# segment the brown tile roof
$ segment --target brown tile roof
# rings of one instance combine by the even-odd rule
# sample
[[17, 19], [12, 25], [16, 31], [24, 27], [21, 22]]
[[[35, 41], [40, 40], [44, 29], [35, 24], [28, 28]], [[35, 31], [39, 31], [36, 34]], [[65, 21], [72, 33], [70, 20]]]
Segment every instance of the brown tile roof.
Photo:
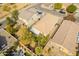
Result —
[[54, 42], [60, 45], [61, 45], [67, 49], [68, 49], [69, 52], [74, 53], [76, 52], [76, 48], [77, 46], [76, 42], [77, 36], [77, 32], [79, 32], [79, 25], [74, 23], [70, 21], [65, 20], [60, 27], [54, 36], [52, 40]]
[[58, 17], [53, 15], [49, 13], [45, 13], [47, 14], [42, 18], [41, 19], [41, 20], [36, 23], [33, 27], [40, 31], [41, 32], [46, 35], [55, 27], [55, 25], [59, 20], [60, 19], [62, 18], [60, 17]]

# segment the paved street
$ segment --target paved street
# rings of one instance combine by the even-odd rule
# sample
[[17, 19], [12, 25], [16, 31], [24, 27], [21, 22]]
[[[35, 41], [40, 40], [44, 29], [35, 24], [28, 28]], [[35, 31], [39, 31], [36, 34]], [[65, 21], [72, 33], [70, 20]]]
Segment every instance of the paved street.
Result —
[[52, 14], [60, 17], [64, 17], [65, 15], [53, 10], [49, 10], [41, 7], [41, 4], [38, 5], [34, 8], [36, 8], [45, 12], [48, 12]]

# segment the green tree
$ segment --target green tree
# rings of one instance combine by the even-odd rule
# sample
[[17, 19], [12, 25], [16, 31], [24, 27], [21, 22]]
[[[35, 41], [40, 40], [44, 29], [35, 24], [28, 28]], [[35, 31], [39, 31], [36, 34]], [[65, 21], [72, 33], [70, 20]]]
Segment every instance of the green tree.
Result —
[[20, 42], [24, 44], [25, 45], [31, 44], [30, 43], [30, 39], [27, 39], [26, 36], [21, 36], [23, 37], [19, 37]]
[[77, 9], [77, 8], [74, 4], [70, 4], [72, 5], [69, 5], [66, 9], [67, 12], [70, 13], [74, 13]]
[[19, 11], [18, 10], [14, 10], [12, 13], [12, 17], [16, 23], [16, 20], [18, 20]]
[[13, 28], [13, 23], [10, 17], [6, 17], [6, 30], [11, 34], [15, 34], [16, 30], [16, 29]]
[[26, 26], [23, 25], [22, 24], [20, 28], [16, 34], [18, 37], [23, 37], [24, 36], [25, 38], [28, 31]]
[[33, 40], [31, 40], [30, 46], [33, 48], [35, 48], [36, 44], [37, 43]]
[[37, 55], [41, 55], [42, 53], [42, 47], [37, 47], [35, 48], [35, 52]]
[[55, 3], [54, 5], [54, 9], [58, 10], [62, 8], [62, 3]]
[[45, 46], [46, 42], [46, 39], [44, 38], [40, 40], [40, 44], [42, 47]]
[[6, 24], [11, 24], [11, 18], [10, 17], [6, 17]]
[[26, 55], [24, 56], [31, 56], [31, 53], [30, 53], [26, 51], [24, 54]]
[[13, 34], [13, 27], [9, 24], [5, 26], [7, 27], [5, 28], [7, 32], [10, 32], [8, 33]]
[[16, 34], [21, 42], [25, 45], [30, 44], [30, 39], [28, 33], [29, 33], [27, 27], [23, 25], [22, 25]]
[[48, 39], [48, 36], [45, 36], [41, 34], [39, 35], [38, 35], [36, 39], [38, 43], [38, 46], [40, 46], [44, 47]]

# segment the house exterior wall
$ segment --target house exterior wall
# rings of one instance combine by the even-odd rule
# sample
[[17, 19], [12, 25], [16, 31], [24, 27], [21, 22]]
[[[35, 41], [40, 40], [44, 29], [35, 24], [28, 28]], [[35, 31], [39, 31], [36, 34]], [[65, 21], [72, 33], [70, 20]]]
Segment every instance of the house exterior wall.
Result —
[[62, 52], [63, 52], [68, 55], [75, 55], [68, 50], [62, 46], [58, 44], [53, 42], [53, 44], [51, 45], [53, 45], [55, 49], [57, 49]]
[[[63, 46], [51, 41], [47, 43], [47, 45], [44, 47], [43, 52], [44, 55], [49, 55], [47, 54], [48, 53], [47, 51], [48, 51], [49, 48], [52, 48], [52, 50], [54, 50], [53, 54], [51, 51], [52, 55], [56, 54], [55, 55], [59, 55], [60, 54], [62, 57], [64, 54], [65, 56], [68, 55], [69, 56], [70, 55], [70, 56], [73, 56], [77, 54], [74, 54], [68, 50], [69, 50], [62, 46]], [[47, 53], [46, 52], [47, 52]]]
[[39, 35], [40, 33], [40, 31], [33, 27], [29, 30], [31, 31], [35, 34]]

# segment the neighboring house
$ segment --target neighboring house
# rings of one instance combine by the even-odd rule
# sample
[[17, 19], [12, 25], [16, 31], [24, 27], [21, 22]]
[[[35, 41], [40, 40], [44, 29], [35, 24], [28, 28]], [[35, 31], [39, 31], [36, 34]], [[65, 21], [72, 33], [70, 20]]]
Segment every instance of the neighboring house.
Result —
[[33, 25], [33, 24], [39, 20], [40, 20], [41, 17], [44, 16], [44, 12], [43, 12], [39, 10], [35, 9], [36, 12], [35, 12], [31, 9], [26, 10], [26, 9], [22, 11], [21, 12], [19, 16], [19, 19], [23, 21], [25, 24], [25, 26], [26, 24], [28, 28], [29, 27]]
[[65, 20], [64, 20], [57, 32], [55, 34], [53, 38], [49, 40], [49, 41], [44, 48], [44, 51], [46, 51], [50, 48], [52, 48], [52, 50], [56, 50], [51, 54], [54, 55], [52, 54], [58, 55], [58, 54], [62, 55], [66, 54], [67, 55], [76, 55], [77, 47], [78, 47], [77, 40], [78, 42], [77, 37], [78, 34], [77, 34], [79, 31], [79, 24], [77, 24], [73, 22]]
[[44, 16], [35, 24], [34, 24], [30, 30], [34, 33], [36, 34], [40, 34], [40, 33], [45, 35], [45, 36], [49, 34], [50, 32], [54, 30], [56, 24], [62, 21], [62, 18], [51, 14], [50, 13], [46, 13], [45, 16]]
[[14, 46], [14, 43], [18, 40], [15, 38], [6, 31], [5, 30], [1, 28], [0, 31], [0, 50], [5, 49], [7, 49], [11, 47], [12, 46]]

